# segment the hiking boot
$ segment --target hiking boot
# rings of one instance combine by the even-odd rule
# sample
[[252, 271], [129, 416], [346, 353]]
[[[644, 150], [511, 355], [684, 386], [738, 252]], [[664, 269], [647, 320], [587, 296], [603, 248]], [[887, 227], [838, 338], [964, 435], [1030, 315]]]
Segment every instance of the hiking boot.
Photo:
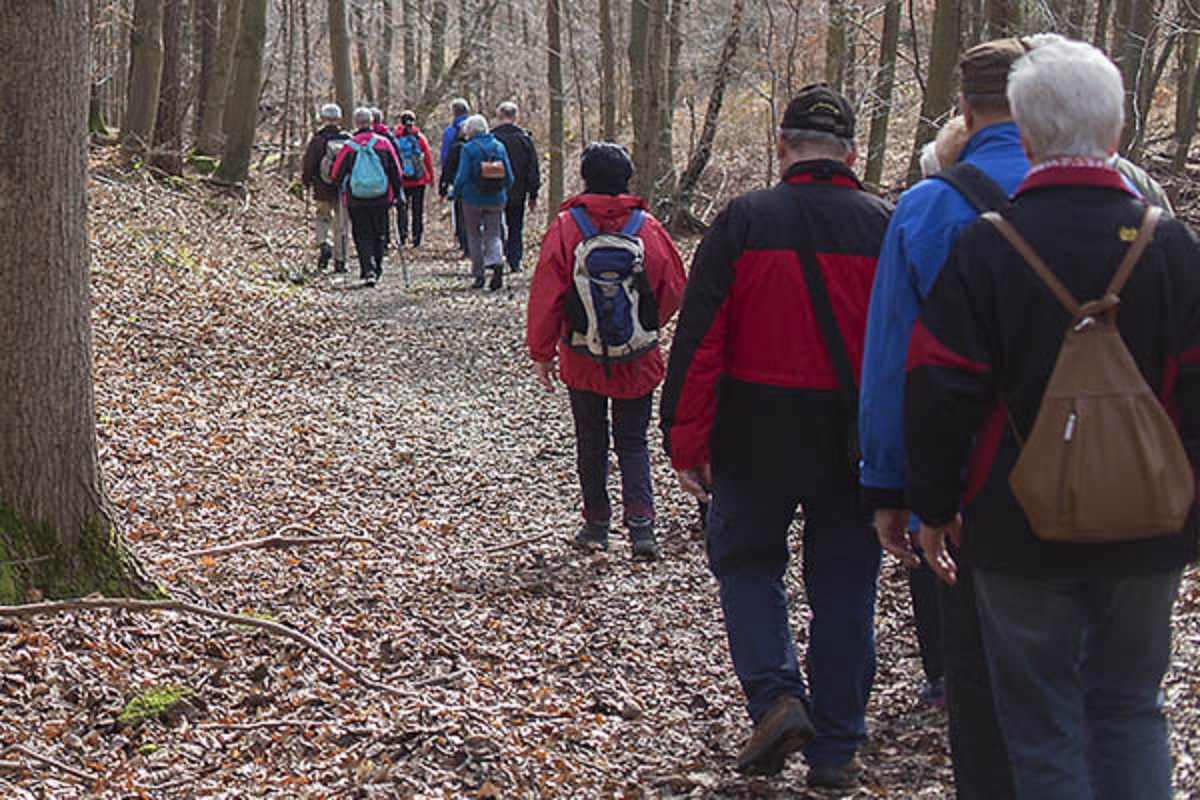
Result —
[[658, 558], [659, 553], [654, 532], [652, 520], [629, 521], [628, 526], [632, 547], [632, 558], [652, 561]]
[[503, 264], [497, 264], [490, 267], [493, 272], [493, 275], [487, 287], [492, 291], [496, 291], [502, 288], [503, 282]]
[[788, 755], [805, 748], [816, 734], [803, 702], [797, 696], [785, 695], [777, 699], [760, 721], [755, 725], [753, 733], [739, 753], [735, 767], [738, 772], [751, 775], [773, 775], [782, 770]]
[[319, 272], [326, 269], [333, 255], [332, 247], [326, 242], [320, 245], [317, 266], [317, 271]]
[[474, 278], [471, 288], [474, 289], [483, 289], [485, 282], [485, 278], [481, 275]]
[[858, 788], [860, 781], [861, 767], [856, 757], [842, 764], [823, 766], [810, 766], [806, 784], [811, 788], [848, 789]]
[[574, 538], [574, 545], [581, 550], [590, 551], [607, 550], [610, 527], [609, 522], [585, 522]]
[[345, 261], [334, 261], [334, 274], [345, 274], [347, 271], [347, 269]]
[[519, 273], [523, 270], [520, 264], [513, 264], [509, 266], [509, 272], [515, 274]]
[[363, 282], [366, 287], [373, 287], [376, 285], [378, 278], [376, 273], [370, 273], [362, 278]]

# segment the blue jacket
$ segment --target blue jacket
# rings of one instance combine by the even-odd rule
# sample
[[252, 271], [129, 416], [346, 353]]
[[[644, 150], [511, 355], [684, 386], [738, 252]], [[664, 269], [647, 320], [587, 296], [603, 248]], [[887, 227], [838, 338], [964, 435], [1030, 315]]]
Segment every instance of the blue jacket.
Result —
[[[952, 246], [963, 228], [979, 214], [953, 187], [941, 180], [925, 179], [902, 194], [887, 229], [873, 285], [868, 317], [859, 402], [860, 444], [862, 453], [861, 478], [868, 505], [873, 508], [904, 508], [906, 454], [903, 423], [905, 368], [912, 328]], [[1029, 169], [1015, 123], [1007, 122], [986, 127], [971, 137], [959, 158], [978, 167], [1011, 196]]]
[[454, 117], [452, 122], [444, 129], [441, 140], [439, 163], [440, 166], [444, 166], [450, 148], [458, 134], [462, 122], [466, 120], [469, 114], [463, 114]]
[[[474, 136], [463, 145], [453, 188], [453, 197], [467, 205], [489, 207], [504, 207], [507, 203], [507, 189], [513, 185], [514, 180], [513, 171], [504, 145], [490, 133], [482, 133]], [[505, 177], [503, 187], [500, 191], [488, 194], [479, 190], [480, 165], [483, 161], [502, 160], [505, 167]]]

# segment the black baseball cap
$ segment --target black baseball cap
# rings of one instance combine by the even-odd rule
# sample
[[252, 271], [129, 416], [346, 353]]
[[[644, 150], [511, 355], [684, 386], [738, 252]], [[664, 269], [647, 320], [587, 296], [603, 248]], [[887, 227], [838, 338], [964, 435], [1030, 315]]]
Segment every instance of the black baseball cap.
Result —
[[831, 88], [828, 84], [820, 83], [804, 87], [789, 103], [785, 111], [781, 124], [781, 129], [808, 130], [827, 133], [843, 138], [853, 138], [855, 133], [855, 113], [846, 98]]

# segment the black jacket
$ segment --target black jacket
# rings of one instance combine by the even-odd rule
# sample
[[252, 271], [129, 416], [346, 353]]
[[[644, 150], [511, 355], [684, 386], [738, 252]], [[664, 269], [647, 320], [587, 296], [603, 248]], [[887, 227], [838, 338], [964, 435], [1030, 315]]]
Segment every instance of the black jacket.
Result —
[[337, 191], [334, 185], [324, 182], [320, 176], [320, 164], [326, 152], [329, 141], [350, 139], [349, 135], [336, 125], [330, 123], [318, 130], [309, 141], [303, 157], [301, 181], [304, 186], [312, 188], [314, 199], [332, 202], [337, 200]]
[[526, 196], [537, 199], [541, 183], [538, 156], [532, 139], [527, 131], [512, 123], [504, 123], [492, 129], [492, 133], [505, 146], [514, 175], [514, 183], [508, 190], [508, 205], [520, 204], [525, 201]]
[[465, 142], [460, 130], [459, 135], [455, 138], [442, 165], [439, 181], [439, 196], [445, 197], [455, 181], [462, 149]]
[[[1196, 555], [1196, 514], [1181, 533], [1124, 544], [1078, 545], [1044, 542], [1036, 537], [1007, 483], [1020, 449], [1012, 426], [1024, 437], [1030, 432], [1069, 320], [1067, 312], [995, 228], [982, 219], [968, 226], [954, 245], [913, 329], [905, 391], [905, 431], [908, 454], [906, 481], [910, 507], [925, 523], [942, 525], [963, 509], [963, 555], [974, 566], [994, 571], [1035, 576], [1116, 576], [1174, 570]], [[1200, 454], [1200, 249], [1185, 225], [1166, 216], [1121, 294], [1117, 320], [1121, 335], [1147, 381], [1175, 417], [1193, 465]], [[1143, 216], [1145, 204], [1127, 190], [1115, 171], [1090, 167], [1040, 169], [1025, 180], [1006, 216], [1081, 303], [1102, 295]]]
[[[400, 170], [394, 150], [389, 141], [369, 128], [364, 128], [355, 133], [353, 139], [359, 140], [359, 145], [365, 146], [372, 136], [378, 137], [375, 148], [387, 177], [389, 186], [388, 191], [384, 196], [377, 198], [356, 198], [348, 189], [345, 194], [347, 208], [374, 206], [404, 205], [405, 201]], [[342, 150], [336, 163], [334, 172], [335, 184], [343, 184], [352, 173], [357, 154], [353, 147], [345, 146]]]

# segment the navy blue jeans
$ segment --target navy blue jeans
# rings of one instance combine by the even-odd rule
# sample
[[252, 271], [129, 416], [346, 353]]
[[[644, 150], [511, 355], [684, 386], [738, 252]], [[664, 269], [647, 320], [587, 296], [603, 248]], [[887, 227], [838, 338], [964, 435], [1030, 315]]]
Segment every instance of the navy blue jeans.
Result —
[[1076, 800], [1131, 798], [1165, 800], [1171, 797], [1171, 764], [1161, 685], [1171, 654], [1171, 610], [1180, 581], [1180, 572], [1109, 579], [1038, 579], [976, 570], [975, 588], [998, 717], [1007, 743], [1018, 798], [1070, 798]]
[[[881, 553], [878, 540], [862, 509], [857, 487], [850, 482], [836, 491], [814, 496], [778, 492], [755, 481], [716, 474], [706, 534], [709, 565], [720, 585], [720, 598], [734, 667], [746, 697], [749, 715], [757, 723], [778, 697], [789, 694], [807, 701], [817, 735], [805, 754], [810, 766], [832, 766], [850, 761], [866, 736], [865, 711], [875, 672], [874, 610]], [[788, 531], [799, 504], [804, 509], [803, 580], [812, 617], [805, 661], [811, 700], [801, 677], [788, 615], [788, 594], [783, 580], [789, 562]]]
[[523, 256], [523, 238], [525, 211], [525, 204], [523, 197], [514, 202], [511, 197], [505, 209], [505, 252], [506, 260], [510, 268], [515, 271], [520, 269]]
[[[636, 399], [611, 399], [612, 413], [612, 442], [620, 468], [622, 487], [623, 518], [627, 525], [632, 520], [652, 520], [654, 516], [653, 495], [647, 434], [653, 397], [652, 393]], [[585, 521], [593, 522], [610, 522], [612, 512], [607, 487], [609, 460], [609, 397], [591, 392], [569, 389], [569, 397], [575, 425], [578, 473], [582, 489]]]

